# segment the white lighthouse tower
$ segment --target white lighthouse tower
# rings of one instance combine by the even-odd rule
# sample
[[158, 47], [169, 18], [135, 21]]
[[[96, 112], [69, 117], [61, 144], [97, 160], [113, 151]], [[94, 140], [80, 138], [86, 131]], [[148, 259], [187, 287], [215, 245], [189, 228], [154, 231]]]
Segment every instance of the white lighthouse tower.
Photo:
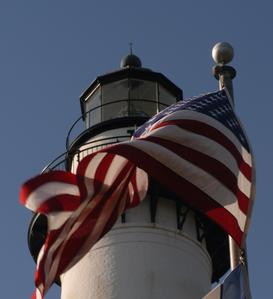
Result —
[[[223, 231], [201, 215], [187, 206], [170, 191], [165, 189], [151, 179], [147, 197], [139, 206], [124, 213], [113, 227], [77, 264], [62, 275], [57, 283], [61, 284], [61, 299], [200, 299], [209, 292], [212, 282], [216, 281], [229, 269], [228, 237]], [[128, 140], [134, 130], [162, 109], [182, 99], [182, 90], [162, 74], [142, 67], [140, 59], [132, 53], [122, 59], [120, 69], [96, 78], [80, 97], [82, 115], [73, 125], [67, 137], [67, 152], [53, 161], [44, 171], [55, 169], [64, 169], [74, 172], [79, 161], [87, 155], [110, 144]], [[46, 229], [46, 217], [35, 214], [29, 229], [29, 244], [31, 253], [35, 259], [43, 242]], [[83, 122], [85, 127], [79, 131], [78, 128]]]

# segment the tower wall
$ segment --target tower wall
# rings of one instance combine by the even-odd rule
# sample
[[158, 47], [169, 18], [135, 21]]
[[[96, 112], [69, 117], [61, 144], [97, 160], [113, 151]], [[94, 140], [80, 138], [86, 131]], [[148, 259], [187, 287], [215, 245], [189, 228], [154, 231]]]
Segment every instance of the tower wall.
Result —
[[168, 298], [177, 299], [199, 299], [210, 290], [211, 272], [211, 263], [210, 258], [203, 246], [196, 239], [193, 214], [189, 215], [185, 223], [183, 233], [173, 228], [175, 216], [175, 208], [173, 202], [163, 198], [159, 200], [157, 223], [153, 224], [148, 221], [149, 215], [149, 199], [147, 198], [141, 205], [128, 213], [126, 218], [128, 222], [122, 223], [118, 222], [112, 230], [94, 246], [84, 258], [71, 269], [61, 276], [62, 288], [61, 299], [136, 299], [164, 299]]
[[[212, 270], [211, 260], [205, 248], [205, 241], [198, 242], [196, 222], [194, 213], [190, 211], [187, 215], [181, 231], [177, 229], [177, 206], [174, 200], [162, 196], [157, 198], [156, 214], [154, 224], [151, 220], [151, 199], [149, 194], [139, 206], [127, 211], [124, 218], [119, 218], [112, 230], [108, 233], [72, 268], [61, 276], [62, 290], [61, 299], [164, 299], [168, 298], [177, 299], [201, 299], [210, 289]], [[130, 128], [122, 128], [108, 131], [90, 139], [87, 143], [99, 139], [113, 137], [113, 142], [116, 136], [124, 136]], [[74, 161], [75, 168], [78, 158], [82, 159], [86, 154], [90, 154], [87, 149], [88, 145], [81, 145], [80, 150], [85, 150]], [[99, 146], [100, 142], [94, 144]]]

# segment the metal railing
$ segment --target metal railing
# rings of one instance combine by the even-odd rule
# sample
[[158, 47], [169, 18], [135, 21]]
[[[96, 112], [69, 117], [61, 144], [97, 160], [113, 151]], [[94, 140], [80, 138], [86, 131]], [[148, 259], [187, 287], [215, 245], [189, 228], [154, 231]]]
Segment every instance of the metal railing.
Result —
[[[131, 137], [131, 135], [116, 136], [99, 139], [94, 140], [83, 144], [80, 146], [85, 146], [90, 144], [90, 147], [80, 150], [71, 151], [70, 147], [72, 139], [73, 140], [86, 130], [82, 121], [84, 119], [90, 114], [96, 110], [100, 109], [106, 106], [113, 105], [117, 103], [126, 102], [128, 103], [128, 116], [136, 116], [136, 112], [130, 111], [130, 102], [136, 102], [140, 103], [142, 102], [151, 103], [155, 104], [155, 112], [159, 112], [161, 107], [168, 107], [167, 103], [163, 103], [156, 100], [134, 99], [124, 99], [110, 102], [99, 105], [87, 111], [80, 116], [72, 125], [69, 130], [67, 134], [66, 141], [66, 151], [57, 157], [51, 162], [43, 168], [42, 173], [47, 172], [53, 170], [71, 170], [69, 169], [72, 159], [77, 155], [79, 157], [84, 155], [98, 150], [103, 147], [123, 141], [122, 139]], [[79, 124], [81, 127], [78, 131], [78, 133], [74, 132]], [[93, 146], [91, 145], [98, 142], [102, 142], [101, 144]], [[115, 115], [115, 119], [120, 117], [117, 115]], [[115, 141], [108, 141], [115, 139]], [[107, 118], [102, 121], [108, 120]], [[152, 115], [149, 115], [150, 118]], [[120, 116], [121, 117], [125, 116]]]
[[[128, 115], [126, 116], [136, 116], [136, 112], [130, 111], [130, 102], [136, 102], [140, 103], [143, 102], [152, 103], [156, 104], [155, 109], [156, 107], [155, 112], [159, 112], [160, 111], [160, 107], [167, 107], [169, 106], [165, 103], [164, 103], [154, 100], [134, 99], [127, 99], [123, 100], [118, 100], [102, 104], [95, 107], [82, 114], [72, 125], [69, 130], [66, 139], [66, 148], [68, 151], [72, 140], [79, 135], [79, 133], [84, 131], [86, 128], [83, 129], [83, 123], [81, 122], [81, 127], [80, 132], [72, 134], [75, 130], [76, 132], [76, 127], [80, 124], [80, 120], [81, 121], [84, 119], [89, 115], [96, 110], [100, 109], [107, 106], [112, 105], [123, 102], [127, 102], [128, 104]], [[125, 116], [122, 116], [114, 115], [115, 118], [123, 117]], [[109, 119], [111, 118], [106, 118], [108, 119], [101, 120], [104, 121]], [[150, 117], [153, 115], [148, 115], [146, 116]]]
[[[41, 172], [44, 173], [55, 170], [70, 171], [74, 172], [73, 165], [73, 160], [78, 162], [86, 156], [92, 153], [102, 149], [108, 146], [128, 140], [132, 135], [120, 135], [118, 136], [110, 137], [93, 140], [85, 143], [81, 145], [85, 149], [78, 149], [74, 151], [67, 151], [58, 156], [52, 161], [47, 165], [45, 166]], [[98, 142], [100, 144], [93, 145]]]
[[69, 152], [65, 152], [63, 153], [55, 158], [55, 159], [48, 164], [42, 169], [41, 173], [45, 173], [50, 171], [53, 170], [66, 170], [65, 167], [65, 162], [67, 161], [68, 153]]

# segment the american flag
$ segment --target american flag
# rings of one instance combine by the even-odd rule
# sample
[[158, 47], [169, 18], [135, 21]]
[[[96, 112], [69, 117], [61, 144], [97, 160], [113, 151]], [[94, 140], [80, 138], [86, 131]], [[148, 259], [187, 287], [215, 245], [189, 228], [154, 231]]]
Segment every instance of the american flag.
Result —
[[105, 148], [84, 158], [79, 164], [75, 174], [59, 171], [43, 174], [25, 183], [22, 187], [20, 197], [23, 204], [32, 211], [46, 214], [48, 219], [48, 234], [44, 245], [39, 254], [35, 278], [36, 290], [32, 298], [42, 298], [56, 278], [80, 260], [101, 237], [110, 230], [119, 215], [127, 209], [138, 205], [146, 195], [149, 176], [174, 193], [185, 203], [207, 216], [224, 229], [236, 241], [239, 246], [243, 246], [253, 200], [253, 185], [254, 175], [252, 157], [246, 137], [233, 109], [229, 96], [225, 90], [182, 101], [169, 107], [153, 117], [136, 131], [131, 140]]

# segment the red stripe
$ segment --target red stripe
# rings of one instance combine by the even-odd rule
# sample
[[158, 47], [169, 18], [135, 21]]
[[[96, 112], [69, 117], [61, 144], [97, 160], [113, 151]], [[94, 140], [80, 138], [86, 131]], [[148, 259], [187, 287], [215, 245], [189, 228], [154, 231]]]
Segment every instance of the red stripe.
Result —
[[[55, 242], [58, 237], [58, 236], [61, 231], [61, 229], [57, 230], [51, 231], [50, 230], [45, 241], [44, 246], [45, 246], [43, 255], [40, 257], [40, 261], [37, 269], [35, 273], [35, 286], [38, 288], [41, 284], [45, 289], [45, 283], [47, 279], [47, 276], [44, 269], [46, 260], [51, 246]], [[44, 290], [45, 293], [48, 290]]]
[[61, 194], [48, 198], [45, 202], [41, 204], [37, 210], [37, 212], [45, 214], [49, 214], [50, 212], [67, 211], [73, 211], [77, 209], [79, 207], [80, 203], [80, 197], [78, 196], [67, 194]]
[[221, 227], [224, 228], [222, 229], [231, 235], [231, 236], [240, 248], [243, 248], [243, 241], [242, 243], [244, 232], [241, 231], [239, 226], [238, 225], [236, 218], [229, 213], [226, 209], [220, 206], [216, 207], [210, 206], [212, 207], [206, 207], [202, 210], [201, 208], [200, 211], [206, 215]]
[[252, 167], [247, 164], [242, 158], [241, 161], [237, 161], [239, 164], [239, 168], [240, 170], [251, 183], [252, 181]]
[[250, 202], [251, 202], [249, 198], [242, 192], [238, 189], [237, 192], [238, 203], [241, 211], [246, 215], [248, 215], [249, 208], [250, 206]]
[[104, 186], [104, 181], [107, 174], [110, 170], [111, 164], [114, 158], [114, 155], [110, 154], [106, 154], [108, 155], [104, 156], [96, 170], [94, 178], [94, 184], [95, 194], [99, 193]]
[[36, 290], [35, 290], [32, 295], [31, 299], [36, 299]]
[[162, 127], [171, 125], [175, 125], [181, 128], [206, 137], [215, 141], [220, 144], [228, 150], [234, 157], [237, 162], [238, 166], [240, 170], [246, 177], [251, 182], [251, 177], [252, 169], [247, 163], [243, 161], [241, 153], [237, 149], [235, 145], [223, 134], [215, 128], [208, 125], [204, 123], [199, 121], [183, 119], [184, 120], [172, 120], [163, 122], [158, 124], [159, 125], [154, 126], [152, 130]]
[[[137, 164], [141, 168], [143, 169], [159, 182], [163, 186], [176, 193], [182, 200], [193, 208], [200, 211], [204, 214], [207, 215], [232, 236], [239, 246], [241, 246], [242, 232], [239, 227], [235, 217], [201, 190], [190, 182], [179, 176], [170, 169], [160, 163], [144, 152], [127, 144], [119, 144], [106, 150], [114, 153], [118, 153]], [[139, 159], [140, 155], [142, 159]]]
[[78, 178], [73, 174], [69, 172], [59, 171], [53, 171], [51, 172], [39, 175], [29, 180], [25, 183], [22, 186], [20, 190], [20, 202], [25, 205], [27, 201], [29, 195], [36, 189], [42, 185], [43, 185], [50, 182], [61, 182], [71, 184], [76, 186], [78, 182]]

